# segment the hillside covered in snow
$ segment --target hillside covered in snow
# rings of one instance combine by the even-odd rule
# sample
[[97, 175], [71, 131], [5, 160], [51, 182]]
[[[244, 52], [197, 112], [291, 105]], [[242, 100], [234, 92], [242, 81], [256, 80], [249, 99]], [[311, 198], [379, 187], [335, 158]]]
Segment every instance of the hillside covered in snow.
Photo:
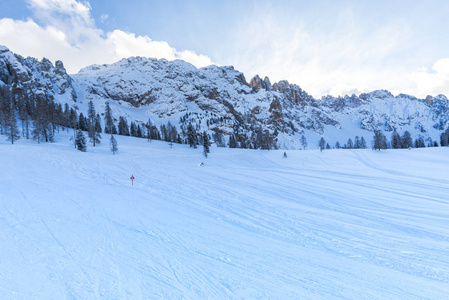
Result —
[[[112, 156], [107, 140], [84, 153], [73, 149], [72, 130], [55, 135], [55, 143], [38, 144], [30, 140], [22, 139], [13, 144], [0, 140], [0, 233], [0, 299], [135, 299], [161, 298], [212, 299], [334, 299], [446, 299], [449, 292], [449, 179], [447, 175], [449, 147], [379, 151], [366, 150], [288, 151], [286, 159], [281, 150], [270, 151], [212, 148], [209, 158], [205, 159], [199, 149], [192, 149], [187, 145], [175, 145], [172, 149], [164, 142], [117, 136], [119, 153]], [[136, 177], [132, 186], [130, 176]]]
[[[134, 299], [163, 298], [212, 299], [246, 298], [277, 299], [314, 298], [391, 299], [445, 299], [449, 293], [449, 212], [448, 147], [413, 148], [412, 141], [445, 146], [449, 144], [449, 115], [447, 98], [441, 95], [419, 99], [406, 95], [394, 95], [384, 90], [355, 96], [313, 98], [298, 86], [284, 81], [273, 83], [257, 76], [247, 82], [243, 74], [231, 67], [210, 66], [198, 69], [185, 62], [132, 57], [110, 65], [90, 66], [73, 75], [68, 75], [62, 62], [20, 57], [1, 45], [0, 50], [0, 242], [0, 299]], [[370, 145], [374, 130], [382, 143], [395, 132], [391, 144], [402, 143], [401, 149], [382, 151], [356, 149], [317, 151], [318, 140], [331, 144], [344, 143], [350, 138]], [[203, 156], [203, 149], [189, 146], [208, 139], [210, 134], [213, 142], [208, 159]], [[90, 140], [86, 153], [82, 141], [87, 130]], [[113, 154], [108, 141], [114, 137], [118, 145]], [[304, 149], [307, 140], [309, 152], [284, 149]], [[224, 149], [224, 147], [276, 150]]]
[[131, 57], [110, 65], [95, 65], [84, 68], [78, 74], [68, 75], [61, 61], [57, 61], [54, 65], [46, 59], [24, 58], [0, 46], [0, 85], [14, 86], [25, 94], [52, 100], [63, 105], [67, 104], [86, 115], [88, 102], [92, 100], [98, 111], [104, 112], [105, 102], [109, 102], [116, 118], [120, 116], [143, 126], [150, 119], [153, 124], [159, 126], [169, 121], [180, 132], [185, 132], [189, 122], [199, 131], [222, 136], [223, 141], [216, 144], [228, 145], [231, 135], [239, 142], [259, 148], [256, 141], [261, 134], [268, 136], [274, 148], [291, 149], [305, 148], [300, 142], [302, 136], [306, 137], [309, 147], [315, 148], [319, 139], [323, 136], [332, 147], [338, 140], [342, 145], [350, 138], [363, 137], [370, 143], [374, 130], [380, 130], [388, 136], [395, 130], [402, 134], [407, 129], [415, 139], [420, 137], [428, 143], [432, 140], [438, 140], [440, 135], [449, 125], [449, 100], [443, 95], [421, 99], [402, 94], [395, 96], [384, 90], [364, 94], [341, 97], [326, 96], [321, 99], [315, 99], [297, 85], [282, 81], [272, 84], [268, 78], [262, 80], [258, 75], [247, 82], [243, 74], [232, 67], [210, 66], [198, 69], [192, 65], [181, 60], [171, 61], [137, 57]]

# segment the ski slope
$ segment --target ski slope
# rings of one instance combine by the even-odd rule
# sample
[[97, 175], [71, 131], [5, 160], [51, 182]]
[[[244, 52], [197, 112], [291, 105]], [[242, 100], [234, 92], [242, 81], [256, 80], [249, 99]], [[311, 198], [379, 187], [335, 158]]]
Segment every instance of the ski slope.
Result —
[[[75, 150], [69, 140], [72, 134], [60, 133], [55, 144], [40, 144], [22, 139], [13, 146], [2, 140], [0, 146], [0, 299], [241, 299], [334, 299], [446, 299], [449, 294], [449, 148], [375, 151], [367, 150], [287, 151], [288, 158], [283, 158], [283, 151], [266, 151], [212, 148], [209, 159], [202, 158], [202, 150], [175, 144], [173, 148], [162, 142], [117, 136], [119, 155], [111, 155], [105, 134], [101, 145], [84, 153]], [[132, 187], [130, 175], [136, 178]]]

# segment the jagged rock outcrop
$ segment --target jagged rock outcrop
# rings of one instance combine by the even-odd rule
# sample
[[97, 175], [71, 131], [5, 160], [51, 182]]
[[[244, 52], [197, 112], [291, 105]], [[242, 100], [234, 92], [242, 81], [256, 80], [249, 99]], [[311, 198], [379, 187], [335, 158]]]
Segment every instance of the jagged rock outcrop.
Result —
[[273, 89], [273, 88], [270, 81], [268, 77], [265, 77], [263, 81], [259, 76], [260, 75], [255, 75], [251, 80], [249, 84], [253, 89], [253, 91], [257, 92], [258, 91], [262, 88], [266, 90], [267, 91], [272, 91]]
[[5, 47], [0, 47], [0, 84], [14, 85], [18, 88], [22, 89], [24, 93], [31, 95], [31, 94], [52, 99], [58, 98], [59, 101], [67, 103], [76, 102], [77, 96], [76, 92], [72, 85], [72, 79], [67, 73], [61, 61], [57, 61], [54, 66], [48, 59], [44, 58], [40, 61], [32, 57], [25, 58], [10, 51]]

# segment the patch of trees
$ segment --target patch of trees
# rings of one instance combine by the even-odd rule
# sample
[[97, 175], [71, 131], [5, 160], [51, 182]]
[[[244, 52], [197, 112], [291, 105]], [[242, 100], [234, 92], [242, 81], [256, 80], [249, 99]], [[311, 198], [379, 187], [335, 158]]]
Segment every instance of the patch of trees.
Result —
[[350, 137], [345, 144], [341, 145], [339, 141], [336, 142], [334, 148], [337, 149], [366, 149], [367, 147], [366, 141], [362, 135], [362, 137], [356, 136], [355, 135], [354, 142]]
[[[57, 131], [78, 127], [78, 117], [75, 110], [66, 104], [63, 109], [62, 105], [56, 103], [45, 94], [28, 94], [21, 88], [13, 84], [6, 86], [0, 86], [0, 134], [7, 135], [12, 144], [21, 137], [28, 139], [32, 138], [39, 143], [44, 142], [53, 142], [55, 133]], [[22, 129], [21, 131], [22, 135], [20, 136], [18, 121], [20, 121]]]
[[[0, 86], [0, 134], [5, 135], [13, 145], [19, 138], [34, 139], [37, 143], [48, 142], [54, 142], [54, 137], [56, 132], [72, 129], [75, 147], [81, 150], [88, 146], [84, 139], [88, 138], [93, 147], [100, 143], [102, 133], [110, 135], [109, 141], [114, 155], [118, 150], [117, 141], [113, 135], [131, 136], [150, 140], [162, 140], [170, 143], [187, 144], [194, 148], [201, 144], [205, 148], [205, 139], [208, 145], [214, 143], [219, 147], [255, 149], [277, 149], [277, 132], [263, 128], [249, 115], [243, 115], [244, 122], [236, 124], [234, 120], [226, 116], [219, 116], [210, 112], [201, 113], [191, 112], [187, 113], [180, 118], [178, 127], [170, 122], [156, 126], [149, 119], [146, 123], [139, 121], [128, 121], [125, 116], [114, 117], [109, 103], [105, 102], [105, 110], [102, 118], [95, 108], [94, 103], [90, 101], [86, 112], [79, 112], [67, 104], [61, 105], [45, 94], [28, 94], [20, 87], [14, 84]], [[418, 136], [413, 140], [410, 133], [406, 131], [401, 134], [394, 130], [389, 141], [381, 131], [374, 132], [372, 147], [377, 150], [390, 148], [395, 149], [430, 147], [438, 146], [438, 142]], [[353, 139], [349, 138], [343, 146], [338, 140], [333, 148], [340, 149], [367, 149], [367, 144], [364, 137], [357, 136]], [[449, 128], [440, 134], [439, 145], [444, 146], [449, 146]], [[317, 145], [321, 151], [332, 148], [322, 137]], [[299, 141], [302, 149], [307, 149], [308, 145], [305, 136], [301, 134]], [[225, 125], [231, 132], [223, 130], [217, 125]]]
[[445, 130], [440, 136], [440, 145], [443, 146], [449, 146], [449, 128]]

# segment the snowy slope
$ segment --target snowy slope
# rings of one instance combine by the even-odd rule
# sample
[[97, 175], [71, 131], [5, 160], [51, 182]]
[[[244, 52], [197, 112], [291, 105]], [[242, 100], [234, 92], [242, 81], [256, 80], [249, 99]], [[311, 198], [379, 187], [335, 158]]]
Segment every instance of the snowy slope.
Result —
[[[166, 143], [118, 136], [119, 155], [111, 155], [106, 141], [84, 153], [75, 150], [69, 142], [71, 134], [61, 133], [54, 144], [40, 144], [21, 140], [13, 146], [2, 141], [0, 146], [0, 299], [138, 299], [161, 298], [212, 299], [247, 298], [282, 299], [321, 299], [340, 298], [363, 299], [447, 299], [449, 291], [449, 179], [447, 175], [449, 148], [376, 151], [364, 150], [288, 151], [288, 158], [282, 158], [283, 151], [266, 151], [212, 148], [210, 157], [204, 160], [199, 149], [195, 150], [183, 145], [175, 145], [171, 151]], [[132, 174], [136, 177], [133, 187], [129, 178]]]

